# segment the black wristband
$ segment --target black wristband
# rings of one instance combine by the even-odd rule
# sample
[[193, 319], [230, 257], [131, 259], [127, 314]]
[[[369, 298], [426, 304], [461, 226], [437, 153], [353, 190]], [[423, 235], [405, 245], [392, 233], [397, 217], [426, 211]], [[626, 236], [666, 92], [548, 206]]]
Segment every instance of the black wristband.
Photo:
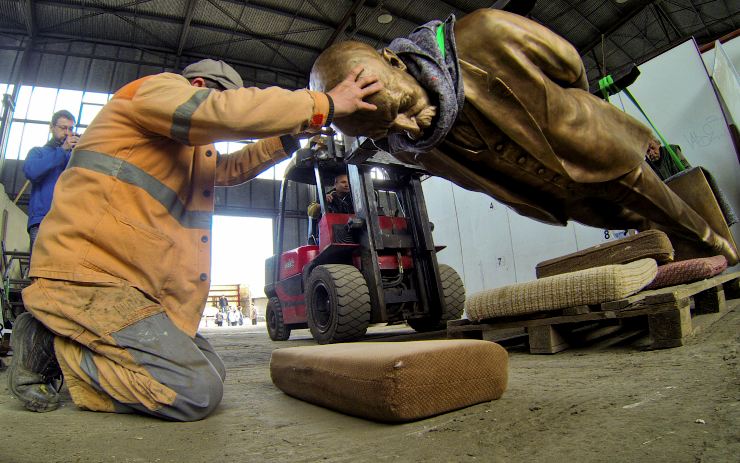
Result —
[[292, 135], [284, 135], [279, 137], [282, 144], [284, 150], [286, 154], [291, 155], [301, 147], [296, 137]]
[[326, 121], [324, 124], [324, 127], [328, 127], [332, 124], [334, 116], [334, 105], [332, 97], [327, 93], [326, 95], [328, 100], [329, 106], [329, 110]]

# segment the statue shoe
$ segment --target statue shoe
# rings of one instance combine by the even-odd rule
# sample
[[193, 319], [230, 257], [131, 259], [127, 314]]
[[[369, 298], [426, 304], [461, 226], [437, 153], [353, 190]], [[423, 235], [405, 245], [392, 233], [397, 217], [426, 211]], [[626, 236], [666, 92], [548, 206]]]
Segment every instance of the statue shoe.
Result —
[[711, 248], [718, 254], [724, 255], [726, 258], [729, 266], [735, 266], [738, 262], [738, 256], [737, 251], [728, 240], [716, 234], [715, 245]]
[[13, 349], [13, 354], [8, 374], [9, 388], [14, 395], [23, 402], [26, 408], [32, 411], [41, 412], [54, 411], [59, 405], [59, 395], [55, 384], [61, 380], [62, 374], [54, 352], [54, 334], [28, 312], [24, 312], [15, 319], [11, 337], [11, 345]]

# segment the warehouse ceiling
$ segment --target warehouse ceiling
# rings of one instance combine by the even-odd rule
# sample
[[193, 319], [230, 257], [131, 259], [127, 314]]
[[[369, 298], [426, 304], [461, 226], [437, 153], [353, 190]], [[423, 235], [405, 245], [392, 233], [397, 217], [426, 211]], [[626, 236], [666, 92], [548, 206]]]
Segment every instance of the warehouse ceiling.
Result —
[[[165, 68], [178, 70], [193, 61], [205, 57], [219, 58], [234, 64], [249, 85], [276, 85], [299, 88], [305, 86], [311, 66], [319, 53], [333, 43], [348, 39], [359, 40], [380, 48], [396, 37], [406, 35], [417, 26], [433, 19], [443, 19], [453, 12], [458, 18], [479, 8], [504, 6], [509, 9], [524, 10], [533, 2], [522, 0], [335, 0], [244, 0], [0, 0], [0, 36], [19, 44], [19, 38], [32, 38], [32, 47], [45, 47], [60, 42], [126, 47], [142, 50], [141, 56], [157, 56]], [[738, 30], [740, 2], [736, 0], [669, 0], [655, 1], [633, 0], [539, 0], [528, 15], [568, 39], [580, 52], [586, 65], [592, 85], [605, 71], [617, 75], [694, 35], [700, 45]], [[68, 46], [66, 53], [93, 57], [96, 48]]]

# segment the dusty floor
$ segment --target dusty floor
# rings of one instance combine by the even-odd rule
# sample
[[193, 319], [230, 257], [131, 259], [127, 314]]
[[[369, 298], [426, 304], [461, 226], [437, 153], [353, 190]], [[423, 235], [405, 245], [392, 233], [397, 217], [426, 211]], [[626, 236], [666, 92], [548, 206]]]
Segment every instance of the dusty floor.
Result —
[[[140, 416], [84, 412], [76, 409], [67, 396], [62, 409], [44, 415], [27, 412], [7, 393], [5, 373], [0, 374], [0, 462], [253, 462], [433, 461], [620, 462], [624, 461], [707, 462], [737, 461], [740, 454], [738, 348], [740, 328], [740, 300], [731, 303], [734, 310], [680, 348], [658, 351], [640, 351], [634, 344], [613, 346], [603, 342], [594, 346], [568, 350], [552, 356], [528, 355], [522, 346], [510, 346], [510, 386], [502, 399], [405, 425], [380, 424], [326, 410], [288, 397], [271, 385], [268, 368], [271, 351], [277, 347], [312, 344], [306, 331], [295, 332], [290, 342], [271, 343], [263, 326], [211, 329], [205, 332], [225, 360], [228, 370], [224, 401], [211, 417], [196, 423], [170, 423]], [[373, 339], [390, 333], [409, 333], [408, 329], [373, 329]]]

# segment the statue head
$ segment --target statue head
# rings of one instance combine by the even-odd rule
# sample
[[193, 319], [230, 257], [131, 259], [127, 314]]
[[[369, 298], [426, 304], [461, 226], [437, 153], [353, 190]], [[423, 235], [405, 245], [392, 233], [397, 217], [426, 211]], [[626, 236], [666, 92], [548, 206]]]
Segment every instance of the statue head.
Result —
[[384, 86], [382, 90], [367, 98], [368, 102], [377, 105], [377, 111], [358, 111], [349, 116], [335, 120], [334, 125], [346, 135], [379, 138], [385, 137], [390, 133], [405, 133], [413, 139], [419, 138], [425, 129], [429, 127], [437, 109], [431, 105], [426, 91], [406, 70], [406, 66], [395, 53], [385, 48], [380, 52], [361, 42], [346, 41], [334, 45], [323, 52], [314, 63], [310, 77], [310, 88], [316, 91], [327, 91], [340, 83], [353, 68], [361, 64], [364, 69], [360, 77], [364, 75], [376, 75]]

